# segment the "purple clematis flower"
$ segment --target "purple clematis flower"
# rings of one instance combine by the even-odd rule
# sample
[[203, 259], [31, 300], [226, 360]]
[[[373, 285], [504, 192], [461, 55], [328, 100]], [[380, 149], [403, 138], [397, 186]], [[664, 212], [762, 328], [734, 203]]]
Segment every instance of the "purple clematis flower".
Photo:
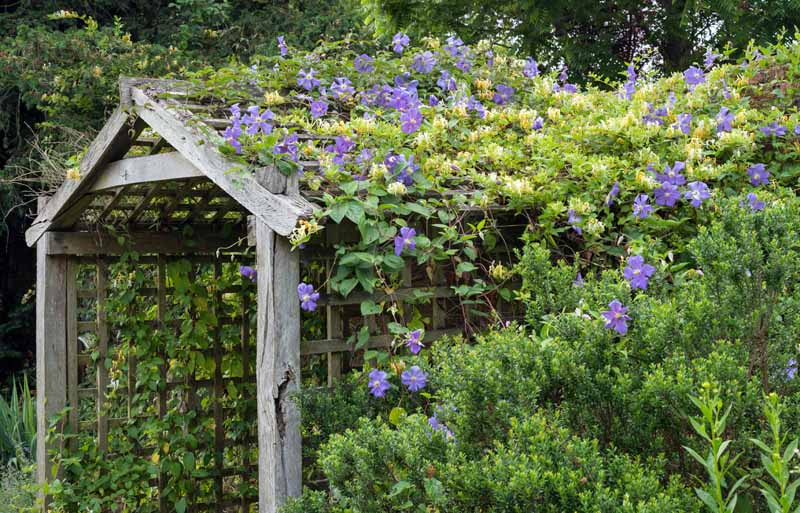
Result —
[[533, 78], [539, 75], [540, 73], [537, 62], [533, 58], [529, 56], [527, 58], [522, 71], [524, 77], [529, 78]]
[[683, 72], [685, 82], [686, 82], [690, 90], [693, 90], [696, 86], [705, 82], [705, 76], [703, 70], [695, 66], [691, 66]]
[[606, 206], [613, 206], [614, 200], [618, 195], [620, 191], [619, 181], [615, 181], [607, 195], [605, 202]]
[[787, 380], [794, 380], [798, 369], [798, 363], [796, 359], [792, 358], [787, 363], [786, 374]]
[[681, 161], [676, 161], [671, 168], [667, 163], [664, 169], [664, 173], [656, 173], [656, 178], [661, 184], [668, 183], [677, 186], [683, 185], [686, 181], [684, 176], [680, 173], [685, 169], [685, 163]]
[[226, 142], [228, 142], [231, 146], [235, 148], [237, 154], [241, 153], [242, 146], [239, 140], [238, 140], [242, 133], [238, 118], [234, 118], [233, 124], [227, 127], [223, 133], [223, 136]]
[[454, 57], [460, 55], [463, 50], [464, 43], [459, 37], [455, 36], [449, 36], [446, 40], [446, 44], [443, 48], [447, 51]]
[[436, 83], [443, 91], [456, 91], [457, 87], [456, 81], [447, 70], [443, 70], [439, 78]]
[[354, 68], [360, 73], [369, 73], [374, 71], [374, 59], [366, 54], [361, 54], [354, 59]]
[[471, 70], [472, 66], [472, 62], [467, 56], [463, 56], [456, 62], [456, 68], [460, 70], [465, 73], [467, 73]]
[[757, 195], [751, 192], [747, 194], [746, 198], [748, 202], [748, 204], [752, 211], [762, 211], [765, 207], [765, 202], [758, 199]]
[[422, 330], [417, 329], [410, 332], [409, 337], [406, 341], [406, 344], [412, 354], [417, 355], [425, 345], [422, 342]]
[[712, 48], [708, 48], [704, 56], [705, 57], [704, 61], [704, 65], [706, 69], [710, 69], [713, 65], [716, 59], [721, 56], [721, 54], [717, 54], [713, 52]]
[[636, 91], [636, 85], [634, 81], [628, 80], [623, 85], [623, 91], [622, 96], [627, 100], [631, 100], [633, 95]]
[[752, 186], [764, 185], [769, 184], [770, 172], [766, 170], [764, 164], [758, 163], [753, 165], [748, 168], [747, 172], [750, 178], [750, 182]]
[[726, 132], [730, 132], [732, 128], [731, 124], [734, 118], [734, 116], [727, 107], [721, 107], [721, 108], [716, 118], [718, 124], [716, 129], [717, 133]]
[[333, 83], [330, 88], [333, 94], [334, 98], [344, 98], [352, 95], [355, 91], [351, 81], [345, 77], [339, 77], [334, 79]]
[[576, 287], [580, 288], [584, 286], [585, 285], [585, 281], [580, 271], [579, 271], [574, 281], [573, 282], [573, 286]]
[[395, 249], [395, 255], [400, 256], [406, 248], [411, 251], [415, 250], [416, 244], [415, 238], [416, 232], [413, 228], [407, 227], [402, 227], [398, 236], [396, 236], [394, 241]]
[[310, 110], [312, 117], [317, 118], [324, 116], [327, 112], [328, 108], [328, 104], [322, 98], [311, 103]]
[[690, 205], [696, 208], [700, 207], [703, 201], [711, 197], [710, 191], [707, 185], [701, 181], [689, 182], [688, 186], [689, 190], [684, 193], [684, 198], [690, 200]]
[[579, 225], [582, 221], [581, 216], [577, 215], [573, 208], [568, 211], [568, 222], [576, 233], [582, 234], [582, 230]]
[[653, 207], [649, 203], [649, 196], [646, 194], [638, 194], [634, 200], [633, 210], [633, 214], [641, 219], [647, 218], [649, 214], [653, 212]]
[[467, 99], [466, 106], [467, 110], [476, 112], [480, 118], [484, 118], [486, 114], [485, 108], [480, 101], [473, 96], [471, 96]]
[[443, 423], [439, 420], [436, 414], [435, 414], [429, 418], [428, 421], [430, 427], [433, 432], [441, 432], [444, 436], [447, 441], [455, 442], [455, 437], [452, 431]]
[[316, 71], [312, 68], [307, 71], [301, 69], [298, 73], [297, 77], [297, 81], [298, 85], [309, 91], [320, 85], [320, 81], [314, 77], [315, 72]]
[[794, 130], [794, 134], [796, 135], [800, 135], [800, 124], [799, 124], [795, 126]]
[[306, 311], [315, 311], [317, 307], [317, 301], [319, 300], [320, 294], [314, 290], [313, 284], [300, 283], [297, 288], [298, 296], [301, 303], [301, 308]]
[[655, 200], [656, 204], [671, 207], [673, 207], [680, 197], [680, 193], [675, 185], [668, 182], [662, 184], [662, 187], [654, 190]]
[[630, 284], [633, 289], [639, 289], [646, 290], [648, 287], [649, 279], [655, 272], [655, 267], [645, 263], [642, 256], [637, 255], [629, 258], [628, 261], [628, 266], [624, 268], [623, 273], [625, 278]]
[[496, 87], [496, 92], [494, 93], [493, 100], [496, 104], [501, 105], [505, 105], [512, 97], [514, 93], [514, 89], [511, 87], [504, 84], [498, 84]]
[[721, 83], [723, 91], [723, 96], [726, 100], [731, 98], [731, 94], [727, 84], [725, 80], [723, 79], [722, 78]]
[[787, 134], [787, 130], [785, 126], [781, 125], [777, 122], [772, 122], [767, 125], [759, 128], [759, 129], [766, 137], [773, 136], [782, 137]]
[[400, 117], [401, 125], [401, 129], [405, 134], [409, 134], [413, 133], [419, 129], [422, 123], [423, 118], [421, 112], [416, 108], [412, 108], [402, 113]]
[[439, 99], [434, 95], [429, 95], [428, 102], [429, 106], [435, 107], [436, 106], [439, 104]]
[[538, 131], [542, 130], [543, 126], [543, 118], [539, 115], [534, 121], [532, 125], [532, 129], [535, 131]]
[[416, 392], [424, 388], [428, 378], [427, 374], [415, 365], [401, 374], [401, 382], [412, 392]]
[[273, 153], [278, 155], [283, 154], [289, 155], [292, 159], [296, 161], [298, 156], [298, 147], [297, 143], [298, 139], [298, 135], [295, 133], [293, 133], [284, 138], [282, 142], [276, 144], [273, 148]]
[[380, 398], [384, 396], [391, 386], [387, 378], [387, 373], [374, 368], [370, 373], [368, 379], [368, 386], [371, 394], [375, 397]]
[[674, 127], [679, 129], [684, 135], [690, 135], [691, 131], [692, 113], [682, 113], [678, 114], [676, 122]]
[[277, 36], [277, 41], [281, 56], [284, 57], [288, 54], [288, 50], [287, 45], [286, 45], [284, 36]]
[[249, 279], [253, 282], [257, 282], [257, 271], [253, 267], [244, 265], [240, 267], [239, 272], [242, 277]]
[[621, 302], [615, 299], [608, 304], [609, 310], [602, 312], [602, 316], [606, 319], [605, 328], [614, 330], [621, 335], [625, 335], [628, 329], [627, 322], [632, 319], [627, 314], [628, 308], [623, 306]]
[[404, 32], [399, 32], [393, 36], [392, 43], [392, 48], [395, 53], [402, 54], [406, 46], [410, 45], [410, 39]]
[[250, 135], [255, 135], [260, 131], [266, 135], [271, 134], [273, 127], [270, 122], [274, 120], [274, 114], [270, 109], [266, 109], [259, 115], [257, 106], [251, 106], [248, 110], [248, 114], [243, 117], [242, 120], [247, 126], [246, 132]]
[[421, 73], [427, 74], [433, 71], [434, 66], [437, 64], [437, 60], [433, 53], [429, 51], [425, 51], [416, 55], [411, 66], [416, 72]]

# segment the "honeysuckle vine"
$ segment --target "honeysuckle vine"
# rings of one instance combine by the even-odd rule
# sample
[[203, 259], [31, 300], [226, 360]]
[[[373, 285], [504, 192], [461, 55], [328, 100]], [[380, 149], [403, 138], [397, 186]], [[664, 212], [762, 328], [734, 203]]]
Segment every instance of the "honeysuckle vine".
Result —
[[[453, 277], [449, 284], [460, 299], [487, 304], [491, 319], [497, 297], [512, 298], [506, 262], [494, 262], [487, 254], [501, 246], [511, 254], [519, 242], [502, 240], [493, 213], [499, 209], [527, 216], [526, 240], [546, 240], [562, 254], [575, 254], [585, 271], [594, 267], [639, 270], [630, 286], [644, 291], [653, 272], [649, 263], [684, 249], [672, 246], [671, 234], [691, 235], [725, 195], [742, 195], [742, 204], [755, 211], [768, 208], [776, 184], [796, 179], [800, 118], [786, 91], [796, 83], [800, 53], [794, 41], [767, 48], [749, 48], [739, 63], [709, 48], [702, 63], [661, 79], [630, 64], [619, 82], [580, 86], [569, 82], [568, 67], [543, 71], [534, 56], [512, 55], [486, 41], [470, 47], [457, 38], [413, 40], [399, 32], [378, 52], [351, 41], [327, 44], [302, 54], [284, 38], [279, 39], [280, 56], [256, 58], [252, 64], [202, 72], [192, 79], [203, 95], [227, 101], [229, 123], [219, 149], [241, 162], [244, 173], [266, 165], [286, 174], [298, 173], [306, 196], [323, 206], [312, 218], [300, 222], [290, 238], [299, 251], [328, 225], [351, 222], [358, 231], [358, 241], [337, 244], [335, 265], [324, 283], [303, 283], [297, 293], [305, 311], [314, 311], [322, 287], [346, 296], [354, 290], [394, 292], [400, 284], [400, 274], [408, 259], [428, 269], [447, 267]], [[425, 326], [420, 320], [408, 325], [393, 322], [394, 352], [420, 347], [405, 343], [413, 332], [421, 344]], [[617, 300], [603, 314], [609, 327], [624, 335], [629, 318]], [[396, 303], [362, 303], [362, 314], [395, 313]], [[266, 92], [262, 98], [251, 98], [252, 85]]]

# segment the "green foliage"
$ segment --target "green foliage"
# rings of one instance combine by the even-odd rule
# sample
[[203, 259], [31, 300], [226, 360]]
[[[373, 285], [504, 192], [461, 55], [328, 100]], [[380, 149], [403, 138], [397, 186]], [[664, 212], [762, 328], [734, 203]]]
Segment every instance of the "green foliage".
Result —
[[10, 465], [21, 467], [34, 458], [36, 443], [36, 408], [35, 399], [32, 395], [28, 383], [27, 376], [24, 376], [22, 382], [18, 388], [16, 380], [12, 381], [10, 397], [6, 398], [0, 395], [0, 466]]
[[2, 466], [0, 469], [0, 510], [4, 513], [21, 513], [32, 512], [35, 504], [36, 497], [33, 473], [29, 470], [20, 469], [14, 466]]
[[668, 71], [683, 70], [692, 62], [700, 59], [706, 48], [731, 44], [742, 49], [751, 39], [762, 45], [772, 41], [781, 28], [793, 29], [800, 7], [794, 2], [772, 1], [744, 5], [734, 1], [715, 2], [691, 1], [658, 2], [643, 8], [641, 2], [622, 0], [604, 4], [582, 0], [563, 2], [549, 2], [538, 0], [516, 1], [439, 0], [435, 2], [392, 0], [362, 0], [370, 21], [382, 36], [389, 37], [400, 29], [415, 37], [432, 34], [455, 34], [471, 44], [485, 38], [510, 46], [520, 55], [532, 55], [552, 68], [565, 64], [583, 80], [592, 73], [608, 78], [614, 78], [633, 60], [655, 63]]

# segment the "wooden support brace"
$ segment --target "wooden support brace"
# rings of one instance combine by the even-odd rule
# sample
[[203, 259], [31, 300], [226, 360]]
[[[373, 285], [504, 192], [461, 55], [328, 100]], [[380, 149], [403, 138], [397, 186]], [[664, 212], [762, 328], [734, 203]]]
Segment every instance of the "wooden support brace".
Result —
[[[67, 332], [66, 306], [67, 294], [67, 256], [48, 256], [48, 239], [41, 239], [37, 244], [36, 325], [37, 407], [37, 480], [42, 484], [52, 479], [52, 467], [48, 452], [56, 448], [47, 442], [50, 418], [66, 407], [67, 370], [66, 336]], [[39, 211], [43, 210], [45, 200], [40, 200]], [[43, 499], [43, 511], [47, 511], [46, 498]]]
[[299, 281], [299, 258], [297, 252], [292, 252], [289, 241], [278, 235], [261, 219], [256, 219], [258, 287], [256, 362], [259, 455], [259, 513], [275, 513], [289, 496], [299, 496], [302, 490], [302, 465], [300, 413], [294, 397], [300, 387], [300, 311], [296, 288]]

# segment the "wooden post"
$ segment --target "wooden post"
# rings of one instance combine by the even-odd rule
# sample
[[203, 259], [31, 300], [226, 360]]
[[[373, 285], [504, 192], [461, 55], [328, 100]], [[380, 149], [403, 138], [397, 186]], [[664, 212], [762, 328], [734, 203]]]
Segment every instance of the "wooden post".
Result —
[[[294, 397], [300, 390], [300, 307], [297, 294], [299, 279], [299, 254], [293, 251], [288, 240], [274, 232], [265, 222], [256, 219], [256, 248], [258, 273], [256, 363], [259, 457], [259, 513], [275, 513], [289, 496], [299, 496], [302, 490], [302, 461], [300, 423], [300, 413]], [[287, 187], [276, 183], [274, 189]]]
[[[37, 402], [37, 477], [40, 485], [52, 479], [52, 466], [47, 452], [54, 447], [46, 442], [50, 418], [66, 406], [67, 370], [67, 346], [66, 342], [67, 328], [67, 256], [49, 256], [47, 248], [50, 239], [45, 236], [37, 242], [36, 326]], [[43, 211], [46, 201], [43, 197], [39, 202], [39, 210]], [[44, 512], [48, 508], [44, 500]]]

